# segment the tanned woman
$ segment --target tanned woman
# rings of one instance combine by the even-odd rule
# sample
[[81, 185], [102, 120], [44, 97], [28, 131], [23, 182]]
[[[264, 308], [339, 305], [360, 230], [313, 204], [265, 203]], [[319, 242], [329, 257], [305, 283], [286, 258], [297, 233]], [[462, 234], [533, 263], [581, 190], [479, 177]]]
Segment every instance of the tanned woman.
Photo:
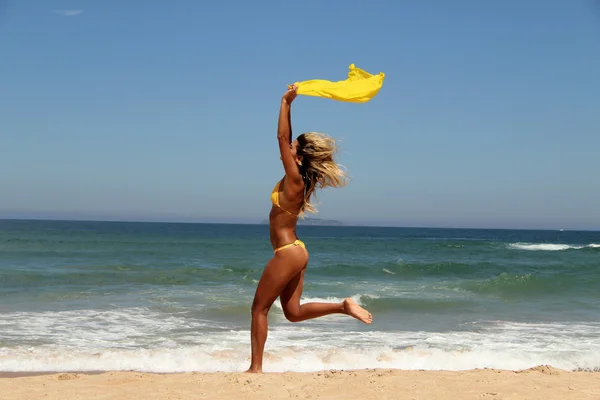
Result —
[[251, 365], [247, 372], [262, 373], [263, 352], [268, 332], [268, 313], [274, 301], [279, 297], [286, 318], [293, 323], [337, 313], [349, 315], [367, 324], [372, 323], [372, 315], [349, 297], [340, 303], [329, 303], [313, 302], [300, 304], [305, 273], [308, 263], [309, 255], [304, 243], [296, 236], [296, 227], [299, 217], [306, 212], [315, 212], [314, 207], [310, 201], [315, 189], [329, 187], [343, 187], [346, 183], [346, 175], [333, 159], [336, 148], [335, 140], [323, 134], [311, 132], [301, 134], [292, 143], [291, 106], [297, 95], [297, 86], [291, 86], [282, 98], [280, 107], [277, 138], [285, 175], [275, 186], [271, 194], [272, 207], [269, 218], [270, 226], [270, 240], [274, 250], [274, 255], [266, 266], [257, 287], [252, 305], [251, 340]]

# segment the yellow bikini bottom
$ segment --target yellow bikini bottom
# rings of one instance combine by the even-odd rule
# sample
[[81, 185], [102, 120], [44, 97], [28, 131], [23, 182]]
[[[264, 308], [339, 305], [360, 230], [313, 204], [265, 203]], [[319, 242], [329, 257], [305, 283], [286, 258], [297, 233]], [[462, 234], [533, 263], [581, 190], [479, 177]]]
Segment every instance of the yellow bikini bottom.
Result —
[[274, 250], [274, 254], [278, 253], [277, 252], [289, 247], [298, 245], [305, 249], [306, 249], [305, 245], [301, 240], [297, 239], [292, 243], [287, 244], [277, 248]]

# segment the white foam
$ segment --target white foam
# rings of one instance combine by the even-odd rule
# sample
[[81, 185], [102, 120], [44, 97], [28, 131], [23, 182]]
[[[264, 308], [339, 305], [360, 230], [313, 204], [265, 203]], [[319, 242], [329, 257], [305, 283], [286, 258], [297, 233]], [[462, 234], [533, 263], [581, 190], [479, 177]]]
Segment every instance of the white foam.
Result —
[[[366, 328], [358, 322], [320, 324], [310, 321], [300, 324], [271, 324], [264, 362], [265, 372], [299, 371], [304, 372], [331, 369], [395, 368], [401, 369], [460, 370], [476, 368], [497, 368], [515, 370], [546, 364], [568, 370], [580, 368], [600, 368], [600, 323], [576, 324], [528, 324], [497, 321], [485, 321], [467, 327], [465, 331], [443, 332], [408, 331], [379, 331]], [[99, 316], [97, 326], [86, 322], [89, 316], [83, 317], [82, 321], [72, 320], [69, 327], [64, 326], [66, 316], [76, 318], [75, 312], [55, 313], [38, 316], [43, 323], [21, 322], [20, 326], [29, 330], [21, 336], [30, 335], [41, 343], [14, 344], [9, 347], [0, 347], [0, 371], [86, 371], [131, 370], [152, 372], [219, 371], [243, 371], [248, 367], [250, 351], [250, 334], [248, 330], [223, 330], [219, 332], [200, 330], [201, 322], [192, 323], [181, 316], [154, 320], [148, 316], [157, 317], [143, 309], [109, 312]], [[0, 339], [10, 337], [16, 333], [10, 329], [8, 333], [2, 329]], [[111, 327], [100, 321], [119, 323]], [[134, 319], [129, 318], [132, 312], [140, 314]], [[35, 325], [40, 329], [36, 334], [31, 330]], [[181, 323], [186, 329], [178, 330]]]
[[128, 308], [108, 311], [82, 310], [55, 312], [26, 312], [4, 313], [0, 322], [0, 342], [6, 341], [12, 342], [25, 340], [34, 344], [47, 343], [60, 343], [64, 345], [84, 347], [91, 344], [99, 348], [110, 348], [116, 345], [120, 347], [158, 344], [169, 341], [165, 338], [175, 330], [199, 329], [207, 325], [208, 321], [186, 318], [182, 315], [174, 314], [166, 314], [150, 311], [144, 308]]
[[543, 243], [536, 244], [534, 243], [512, 243], [508, 245], [508, 247], [514, 249], [536, 251], [562, 251], [572, 249], [595, 248], [600, 248], [600, 244], [578, 245], [559, 244]]
[[[267, 345], [264, 365], [265, 371], [278, 372], [290, 371], [305, 372], [333, 369], [389, 368], [411, 370], [417, 369], [434, 370], [464, 370], [476, 368], [493, 368], [517, 370], [545, 364], [568, 370], [583, 368], [593, 369], [600, 367], [600, 356], [598, 351], [580, 352], [566, 351], [559, 349], [538, 351], [516, 346], [502, 350], [479, 348], [470, 349], [466, 348], [441, 349], [425, 344], [420, 344], [402, 349], [387, 347], [373, 347], [366, 345], [360, 348], [299, 349], [295, 346], [275, 348]], [[243, 371], [248, 367], [250, 351], [249, 342], [246, 346], [229, 349], [215, 350], [197, 346], [185, 346], [174, 348], [161, 348], [130, 350], [107, 350], [96, 352], [59, 348], [26, 348], [0, 349], [0, 371], [90, 371], [131, 370], [151, 372], [191, 372]]]

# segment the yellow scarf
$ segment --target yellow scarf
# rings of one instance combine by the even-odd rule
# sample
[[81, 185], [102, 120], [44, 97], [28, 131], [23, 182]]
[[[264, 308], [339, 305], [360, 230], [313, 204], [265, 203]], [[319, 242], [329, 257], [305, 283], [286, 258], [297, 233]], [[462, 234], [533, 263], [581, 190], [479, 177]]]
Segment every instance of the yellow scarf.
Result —
[[372, 75], [365, 71], [355, 67], [352, 63], [349, 67], [348, 79], [341, 81], [334, 82], [320, 79], [309, 80], [295, 83], [298, 88], [297, 93], [302, 95], [322, 97], [344, 102], [361, 103], [367, 102], [376, 96], [383, 84], [385, 75], [382, 71], [377, 75]]

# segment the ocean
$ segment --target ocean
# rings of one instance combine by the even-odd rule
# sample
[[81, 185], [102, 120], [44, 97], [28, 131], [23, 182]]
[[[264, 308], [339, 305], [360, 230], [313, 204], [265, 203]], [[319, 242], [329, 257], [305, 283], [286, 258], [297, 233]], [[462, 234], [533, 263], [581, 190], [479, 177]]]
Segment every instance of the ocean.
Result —
[[[287, 322], [277, 300], [269, 314], [270, 331], [265, 350], [264, 372], [378, 368], [457, 370], [477, 368], [524, 369], [545, 363], [566, 370], [600, 370], [600, 232], [359, 227], [298, 226], [298, 234], [311, 252], [302, 301], [338, 301], [351, 296], [374, 315], [373, 325], [366, 325], [341, 314], [298, 323]], [[272, 253], [267, 225], [1, 220], [0, 225], [0, 372], [133, 370], [150, 372], [217, 371], [244, 371], [250, 364], [250, 307], [257, 281]]]

